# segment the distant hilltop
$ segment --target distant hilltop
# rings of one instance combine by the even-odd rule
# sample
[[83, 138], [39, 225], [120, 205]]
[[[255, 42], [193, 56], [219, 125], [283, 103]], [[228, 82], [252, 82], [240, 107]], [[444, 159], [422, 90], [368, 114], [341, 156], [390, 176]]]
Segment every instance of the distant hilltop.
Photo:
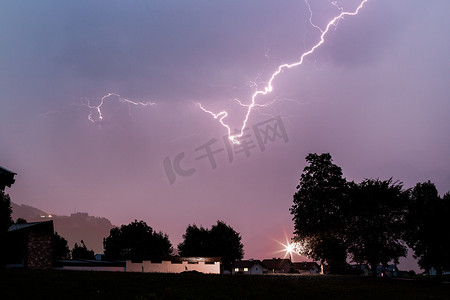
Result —
[[96, 254], [103, 253], [103, 238], [109, 236], [110, 229], [114, 227], [108, 218], [101, 217], [89, 216], [88, 213], [74, 213], [69, 216], [60, 216], [48, 213], [34, 207], [23, 204], [21, 205], [11, 202], [13, 220], [16, 221], [19, 217], [31, 222], [44, 221], [52, 219], [54, 222], [54, 227], [56, 232], [67, 240], [69, 248], [72, 249], [75, 243], [75, 242], [80, 243], [80, 239], [84, 241], [88, 249], [92, 249]]

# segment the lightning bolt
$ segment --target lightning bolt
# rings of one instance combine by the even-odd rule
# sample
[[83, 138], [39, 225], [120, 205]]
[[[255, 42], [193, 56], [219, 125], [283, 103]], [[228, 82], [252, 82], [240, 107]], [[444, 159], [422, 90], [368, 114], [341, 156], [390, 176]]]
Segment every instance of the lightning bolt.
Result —
[[318, 26], [314, 24], [312, 20], [313, 16], [313, 12], [309, 3], [307, 0], [305, 0], [305, 2], [308, 8], [309, 12], [309, 22], [313, 27], [317, 29], [323, 34], [323, 30]]
[[310, 14], [309, 20], [312, 26], [320, 31], [321, 33], [319, 41], [309, 50], [300, 55], [299, 60], [293, 63], [279, 65], [275, 72], [271, 76], [264, 89], [258, 90], [252, 95], [250, 104], [245, 105], [239, 101], [238, 104], [247, 108], [246, 114], [240, 130], [237, 134], [233, 134], [230, 126], [224, 122], [229, 113], [225, 110], [218, 113], [215, 113], [204, 108], [200, 103], [198, 104], [201, 110], [213, 116], [214, 119], [218, 119], [221, 125], [227, 128], [229, 140], [235, 144], [239, 144], [239, 138], [243, 136], [251, 112], [255, 107], [266, 106], [266, 104], [257, 104], [256, 99], [257, 97], [266, 95], [273, 91], [273, 82], [278, 75], [284, 70], [293, 68], [303, 64], [305, 58], [315, 52], [315, 50], [325, 43], [325, 38], [327, 34], [332, 26], [336, 27], [339, 20], [346, 16], [356, 16], [362, 8], [370, 0], [363, 0], [355, 10], [351, 12], [344, 11], [341, 7], [338, 6], [336, 1], [332, 1], [332, 5], [336, 7], [340, 12], [340, 14], [330, 20], [324, 30], [312, 22], [312, 10], [307, 0], [305, 0], [309, 10]]
[[156, 105], [156, 103], [148, 101], [146, 102], [138, 102], [125, 98], [118, 94], [114, 93], [109, 93], [105, 95], [100, 99], [100, 103], [97, 105], [92, 105], [89, 99], [85, 98], [83, 98], [85, 102], [81, 105], [87, 107], [91, 110], [90, 111], [88, 115], [88, 119], [92, 122], [95, 123], [96, 121], [93, 116], [94, 111], [98, 116], [98, 120], [103, 120], [103, 114], [101, 109], [105, 102], [111, 97], [117, 97], [120, 103], [124, 103], [129, 105], [142, 106], [149, 106]]

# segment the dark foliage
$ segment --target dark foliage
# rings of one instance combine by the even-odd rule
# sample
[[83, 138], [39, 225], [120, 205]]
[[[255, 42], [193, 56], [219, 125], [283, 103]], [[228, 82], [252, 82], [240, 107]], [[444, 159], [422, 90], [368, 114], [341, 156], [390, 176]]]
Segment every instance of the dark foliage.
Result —
[[222, 221], [217, 221], [217, 224], [212, 226], [210, 230], [201, 227], [199, 228], [195, 225], [189, 225], [186, 229], [186, 233], [183, 235], [184, 241], [178, 245], [178, 249], [180, 256], [188, 256], [221, 257], [224, 269], [229, 269], [233, 261], [242, 259], [244, 252], [240, 234], [233, 229], [233, 228]]
[[295, 236], [294, 240], [302, 245], [303, 253], [316, 260], [325, 261], [330, 265], [331, 273], [346, 272], [346, 261], [348, 254], [355, 262], [371, 264], [374, 276], [376, 268], [379, 264], [385, 265], [392, 261], [397, 263], [399, 258], [406, 255], [406, 247], [402, 240], [405, 229], [405, 215], [410, 191], [404, 191], [401, 184], [389, 180], [367, 179], [358, 184], [347, 182], [343, 176], [341, 168], [333, 163], [331, 155], [327, 154], [310, 154], [306, 157], [307, 165], [304, 169], [294, 197], [294, 204], [290, 210], [294, 221]]
[[[6, 241], [6, 234], [9, 227], [14, 223], [11, 217], [12, 211], [11, 207], [11, 203], [9, 195], [4, 193], [4, 191], [0, 190], [0, 245], [4, 245], [5, 245]], [[3, 268], [5, 265], [6, 253], [7, 251], [4, 246], [0, 247], [0, 268]]]
[[347, 200], [348, 186], [346, 181], [343, 177], [341, 168], [333, 163], [331, 155], [327, 153], [322, 155], [314, 154], [310, 154], [305, 158], [308, 164], [304, 169], [297, 187], [297, 191], [294, 195], [293, 205], [290, 210], [293, 217], [296, 241], [305, 245], [305, 254], [315, 259], [323, 262], [327, 261], [330, 266], [333, 273], [337, 273], [342, 271], [346, 264], [346, 241], [345, 237], [347, 224]]
[[71, 252], [72, 258], [73, 259], [80, 259], [93, 260], [95, 259], [95, 255], [93, 250], [88, 250], [83, 240], [81, 240], [81, 245], [78, 245], [76, 242]]
[[350, 218], [349, 227], [347, 231], [347, 240], [349, 244], [348, 252], [352, 257], [353, 261], [360, 263], [366, 263], [370, 264], [372, 271], [372, 275], [376, 277], [376, 269], [378, 265], [387, 265], [390, 261], [394, 261], [397, 265], [399, 257], [405, 256], [407, 251], [406, 246], [402, 243], [402, 238], [405, 227], [404, 217], [406, 205], [408, 201], [408, 191], [404, 191], [401, 184], [397, 183], [393, 183], [391, 179], [383, 181], [376, 179], [366, 179], [357, 185], [353, 184], [351, 189], [350, 204]]
[[65, 239], [56, 232], [54, 234], [54, 253], [55, 259], [62, 259], [62, 260], [71, 258], [70, 257], [70, 251], [68, 245], [67, 240]]
[[183, 236], [184, 241], [178, 245], [178, 251], [180, 256], [188, 257], [193, 256], [207, 257], [213, 255], [210, 255], [211, 251], [211, 245], [209, 237], [209, 230], [202, 227], [198, 227], [194, 224], [188, 226], [184, 235]]
[[26, 224], [27, 222], [27, 220], [23, 218], [19, 218], [21, 217], [17, 218], [17, 219], [15, 223], [16, 224]]
[[418, 257], [418, 263], [421, 268], [428, 270], [433, 266], [436, 270], [438, 279], [442, 276], [442, 270], [450, 268], [450, 195], [448, 192], [443, 198], [439, 197], [438, 192], [434, 184], [429, 181], [424, 183], [419, 183], [412, 189], [409, 207], [407, 215], [407, 221], [408, 229], [405, 233], [405, 239], [410, 247], [414, 250], [416, 259]]
[[11, 207], [11, 203], [9, 195], [4, 193], [4, 191], [0, 190], [0, 236], [4, 235], [7, 231], [9, 227], [13, 224], [13, 221], [11, 217], [12, 211]]
[[166, 256], [171, 254], [173, 250], [171, 244], [167, 235], [160, 232], [156, 232], [143, 221], [138, 221], [136, 220], [127, 225], [123, 225], [119, 228], [115, 227], [110, 230], [110, 235], [103, 240], [105, 256], [109, 259], [116, 260], [122, 260], [126, 259], [133, 260], [140, 260], [149, 259], [153, 257]]

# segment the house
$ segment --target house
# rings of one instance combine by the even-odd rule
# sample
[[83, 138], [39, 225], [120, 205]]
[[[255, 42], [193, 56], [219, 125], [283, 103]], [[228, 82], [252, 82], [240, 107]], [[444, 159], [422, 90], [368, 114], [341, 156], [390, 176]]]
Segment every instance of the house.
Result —
[[268, 274], [285, 273], [290, 273], [292, 269], [292, 265], [291, 260], [287, 259], [274, 258], [272, 259], [266, 259], [262, 261], [262, 264], [267, 267]]
[[95, 254], [95, 260], [98, 261], [105, 261], [105, 255], [103, 254]]
[[300, 274], [308, 275], [311, 274], [319, 274], [320, 272], [320, 266], [315, 262], [308, 262], [304, 261], [306, 262], [297, 262], [293, 263], [293, 267], [294, 271]]
[[[428, 275], [432, 276], [436, 276], [437, 274], [437, 270], [433, 267], [431, 267], [428, 271]], [[443, 270], [442, 273], [442, 275], [450, 275], [450, 271], [446, 270]]]
[[11, 187], [12, 183], [13, 185], [15, 181], [14, 176], [17, 175], [17, 174], [11, 171], [0, 166], [0, 190], [4, 191], [5, 187]]
[[53, 264], [54, 242], [54, 233], [53, 220], [43, 222], [35, 222], [19, 224], [14, 224], [9, 227], [6, 237], [6, 257], [7, 267], [12, 268], [17, 267], [39, 269], [47, 269], [52, 268]]
[[162, 273], [179, 273], [191, 271], [210, 274], [220, 274], [221, 257], [187, 257], [169, 256], [167, 257], [163, 257], [146, 260], [139, 262], [134, 262], [127, 259], [125, 268], [126, 272], [139, 272]]
[[267, 273], [267, 269], [263, 263], [259, 260], [255, 260], [251, 259], [250, 260], [246, 260], [236, 261], [232, 264], [231, 274], [263, 274]]
[[377, 265], [377, 276], [382, 277], [398, 277], [398, 273], [399, 271], [396, 265], [391, 265], [383, 266], [379, 265], [378, 267]]

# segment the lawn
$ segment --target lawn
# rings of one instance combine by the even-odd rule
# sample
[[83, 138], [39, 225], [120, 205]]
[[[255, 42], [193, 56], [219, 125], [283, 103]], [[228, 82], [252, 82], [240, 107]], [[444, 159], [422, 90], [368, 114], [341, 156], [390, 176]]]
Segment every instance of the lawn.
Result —
[[188, 274], [160, 274], [138, 273], [95, 272], [44, 270], [0, 270], [0, 299], [179, 299], [333, 299], [450, 299], [450, 284], [433, 282], [424, 280], [397, 280], [382, 278], [375, 279], [369, 278], [342, 276], [298, 276], [286, 275], [270, 276], [266, 275], [260, 276], [248, 276]]

